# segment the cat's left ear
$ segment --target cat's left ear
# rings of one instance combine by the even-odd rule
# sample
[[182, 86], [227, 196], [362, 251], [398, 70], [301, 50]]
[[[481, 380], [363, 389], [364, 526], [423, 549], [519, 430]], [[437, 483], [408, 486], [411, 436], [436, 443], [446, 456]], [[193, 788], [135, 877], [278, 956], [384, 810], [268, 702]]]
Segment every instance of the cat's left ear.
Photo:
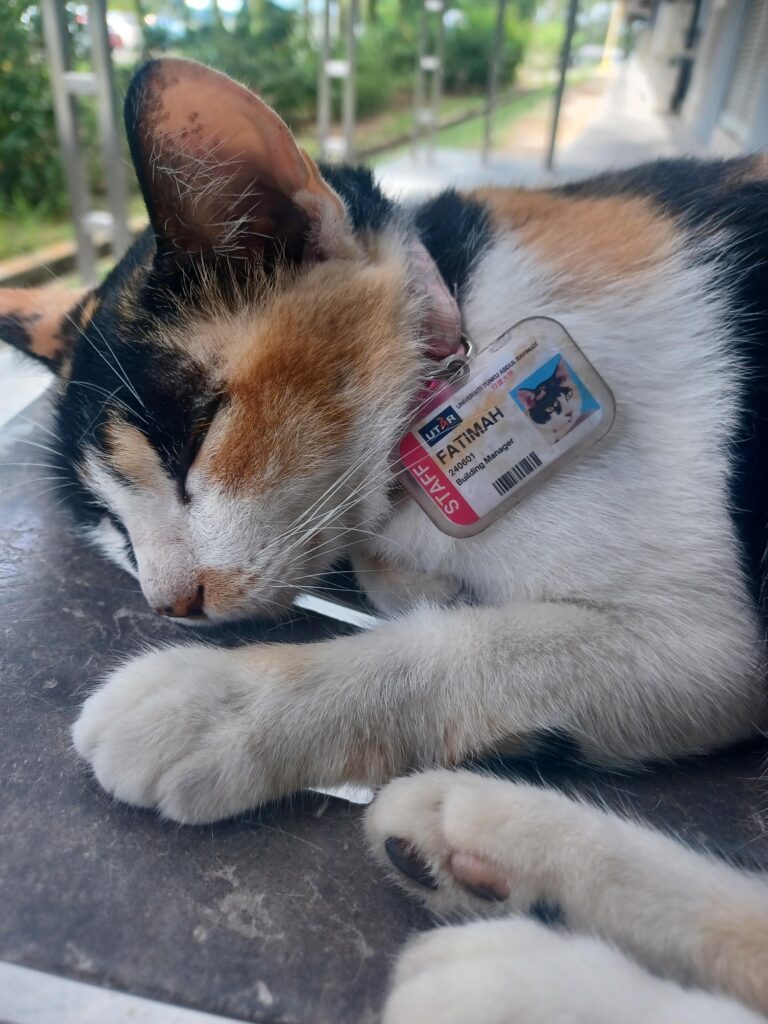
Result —
[[528, 410], [536, 404], [536, 392], [533, 390], [523, 388], [519, 388], [517, 393], [519, 398]]
[[307, 258], [327, 258], [356, 251], [342, 201], [324, 180], [315, 164], [296, 144], [286, 124], [261, 99], [226, 76], [192, 61], [168, 58], [151, 62], [135, 75], [126, 100], [126, 126], [133, 159], [156, 237], [160, 257], [180, 261], [203, 254], [231, 258], [261, 258], [268, 265], [282, 258], [294, 262]]
[[96, 302], [95, 297], [88, 300], [86, 291], [74, 291], [58, 287], [0, 289], [0, 339], [48, 366], [53, 372], [60, 373], [66, 369], [74, 339], [82, 326], [82, 317], [92, 315], [88, 307]]

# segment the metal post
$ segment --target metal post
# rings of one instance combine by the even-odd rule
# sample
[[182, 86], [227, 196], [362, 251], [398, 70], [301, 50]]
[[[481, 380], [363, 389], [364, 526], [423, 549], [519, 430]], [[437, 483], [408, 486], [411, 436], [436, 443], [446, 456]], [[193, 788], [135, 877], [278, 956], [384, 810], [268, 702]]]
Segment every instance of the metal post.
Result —
[[[417, 153], [421, 142], [425, 143], [427, 159], [431, 159], [435, 136], [439, 121], [439, 110], [442, 92], [444, 57], [444, 0], [423, 0], [416, 68], [416, 78], [414, 96], [414, 123], [412, 137], [414, 157]], [[432, 52], [428, 52], [430, 37], [430, 13], [437, 16], [431, 36], [433, 45]]]
[[111, 245], [113, 256], [118, 260], [132, 243], [128, 223], [128, 183], [123, 155], [122, 132], [118, 132], [117, 121], [117, 99], [112, 70], [108, 28], [106, 18], [106, 0], [90, 0], [88, 22], [91, 50], [91, 57], [97, 82], [97, 99], [102, 156], [105, 173], [108, 204], [112, 220], [111, 229]]
[[492, 121], [497, 99], [498, 83], [500, 69], [502, 48], [504, 35], [506, 0], [498, 0], [497, 15], [494, 38], [492, 44], [492, 48], [487, 90], [482, 158], [483, 162], [488, 162], [492, 143]]
[[566, 24], [565, 35], [561, 51], [559, 80], [555, 96], [549, 146], [545, 162], [546, 170], [552, 170], [561, 107], [566, 81], [567, 72], [570, 61], [573, 37], [575, 29], [579, 0], [569, 0], [569, 5]]
[[[356, 100], [356, 70], [357, 38], [359, 15], [359, 0], [348, 0], [347, 17], [345, 36], [345, 57], [341, 59], [331, 59], [331, 0], [326, 0], [324, 5], [318, 89], [317, 127], [320, 152], [323, 158], [353, 159], [355, 150]], [[331, 84], [333, 80], [342, 80], [342, 117], [341, 134], [331, 134], [333, 97]]]
[[348, 0], [346, 43], [346, 57], [348, 69], [343, 85], [342, 114], [343, 133], [346, 147], [345, 157], [349, 160], [354, 159], [355, 151], [356, 93], [356, 67], [359, 0]]
[[318, 72], [318, 91], [317, 128], [320, 153], [324, 157], [326, 153], [327, 142], [330, 130], [331, 108], [331, 88], [330, 79], [327, 73], [327, 66], [330, 55], [330, 0], [325, 0], [323, 7], [320, 58]]
[[90, 205], [90, 197], [85, 169], [78, 141], [74, 95], [64, 84], [67, 71], [67, 31], [65, 6], [57, 0], [42, 0], [43, 26], [53, 86], [53, 103], [63, 165], [72, 215], [77, 247], [76, 257], [79, 274], [87, 286], [96, 282], [96, 257], [94, 245], [86, 226], [86, 218]]
[[[130, 245], [127, 178], [122, 155], [122, 136], [117, 127], [116, 100], [106, 17], [106, 0], [88, 0], [88, 19], [92, 71], [68, 71], [68, 34], [66, 5], [58, 0], [42, 0], [43, 24], [51, 76], [54, 109], [76, 238], [78, 270], [85, 284], [93, 285], [97, 277], [97, 255], [94, 234], [103, 231], [108, 232], [113, 256], [118, 259]], [[99, 130], [109, 210], [93, 210], [86, 165], [78, 130], [78, 99], [81, 95], [95, 97], [97, 103]]]

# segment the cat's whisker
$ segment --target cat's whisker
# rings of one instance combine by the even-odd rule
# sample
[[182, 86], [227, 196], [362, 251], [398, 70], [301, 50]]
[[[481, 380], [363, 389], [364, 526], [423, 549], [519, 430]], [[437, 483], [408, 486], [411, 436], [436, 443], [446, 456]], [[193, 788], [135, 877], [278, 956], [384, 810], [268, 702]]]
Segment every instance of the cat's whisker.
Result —
[[60, 457], [60, 452], [48, 445], [24, 438], [18, 439], [19, 443], [34, 447], [48, 452], [57, 457]]

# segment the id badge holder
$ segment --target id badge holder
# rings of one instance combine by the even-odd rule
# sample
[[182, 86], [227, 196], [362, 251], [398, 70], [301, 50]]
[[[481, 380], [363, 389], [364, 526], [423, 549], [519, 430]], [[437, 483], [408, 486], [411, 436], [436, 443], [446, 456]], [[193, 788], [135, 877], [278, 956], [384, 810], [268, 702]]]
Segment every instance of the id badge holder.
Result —
[[469, 362], [459, 380], [443, 385], [418, 412], [399, 444], [400, 478], [405, 487], [440, 531], [459, 539], [478, 534], [609, 432], [615, 417], [615, 403], [611, 390], [560, 323], [547, 317], [532, 317], [515, 324]]

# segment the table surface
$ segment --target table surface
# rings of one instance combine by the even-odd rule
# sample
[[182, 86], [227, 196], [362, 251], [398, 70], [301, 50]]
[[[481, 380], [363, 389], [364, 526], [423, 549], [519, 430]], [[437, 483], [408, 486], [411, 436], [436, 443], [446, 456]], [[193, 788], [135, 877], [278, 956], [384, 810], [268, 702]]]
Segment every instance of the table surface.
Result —
[[[46, 442], [46, 399], [0, 432], [0, 780], [0, 960], [245, 1020], [310, 1024], [365, 1024], [376, 1019], [394, 954], [412, 932], [430, 926], [428, 916], [387, 883], [367, 854], [359, 825], [360, 810], [341, 801], [310, 794], [207, 828], [180, 827], [110, 800], [90, 777], [72, 750], [68, 732], [80, 703], [114, 661], [148, 641], [174, 641], [187, 633], [148, 610], [134, 580], [107, 563], [75, 534], [45, 469], [7, 464], [42, 461], [24, 441]], [[565, 766], [555, 758], [513, 768], [517, 773], [587, 793], [746, 864], [768, 868], [768, 829], [758, 778], [767, 747], [762, 741], [722, 754], [639, 773], [601, 773]], [[220, 631], [221, 642], [309, 640], [348, 628], [299, 611], [289, 621]]]

